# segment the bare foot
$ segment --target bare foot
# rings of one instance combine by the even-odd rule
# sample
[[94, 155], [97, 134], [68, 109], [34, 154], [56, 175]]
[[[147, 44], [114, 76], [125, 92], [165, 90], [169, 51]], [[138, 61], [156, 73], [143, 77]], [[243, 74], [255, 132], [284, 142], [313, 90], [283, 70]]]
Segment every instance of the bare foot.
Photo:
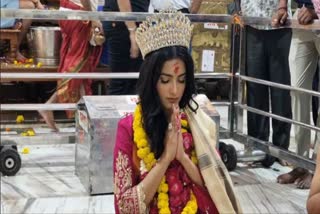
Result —
[[16, 54], [16, 60], [22, 62], [20, 61], [25, 61], [27, 58], [20, 53], [20, 51], [17, 51]]
[[279, 164], [283, 166], [292, 166], [292, 164], [285, 160], [279, 159], [278, 160]]
[[302, 176], [308, 172], [309, 171], [302, 168], [298, 167], [287, 173], [283, 174], [278, 176], [277, 178], [277, 182], [281, 184], [287, 184], [294, 183], [298, 178]]
[[297, 188], [302, 189], [308, 189], [310, 188], [313, 176], [313, 174], [308, 171], [307, 173], [306, 173], [302, 176], [296, 179], [296, 181], [294, 182], [297, 187]]
[[39, 111], [39, 113], [43, 118], [46, 123], [49, 127], [50, 128], [54, 131], [58, 132], [59, 130], [56, 126], [55, 121], [54, 123], [54, 119], [53, 112], [51, 111]]

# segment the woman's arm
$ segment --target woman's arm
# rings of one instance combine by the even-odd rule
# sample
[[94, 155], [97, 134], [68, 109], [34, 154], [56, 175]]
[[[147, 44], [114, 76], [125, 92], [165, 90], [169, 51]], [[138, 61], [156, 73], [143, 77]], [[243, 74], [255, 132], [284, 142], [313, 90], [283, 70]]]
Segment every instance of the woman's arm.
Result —
[[[139, 55], [139, 48], [136, 42], [135, 36], [136, 24], [134, 21], [125, 21], [125, 25], [126, 25], [129, 32], [129, 36], [131, 44], [130, 49], [130, 57], [133, 58], [137, 58]], [[120, 12], [132, 12], [132, 9], [130, 0], [117, 0], [118, 5]]]
[[116, 213], [142, 213], [146, 211], [146, 207], [143, 201], [144, 195], [141, 185], [140, 186], [138, 182], [138, 177], [137, 166], [136, 168], [133, 156], [133, 145], [134, 145], [132, 141], [133, 137], [132, 130], [132, 117], [127, 117], [119, 121], [118, 126], [114, 151], [113, 169], [114, 179], [114, 199], [115, 209]]
[[202, 2], [202, 0], [192, 0], [191, 3], [190, 9], [190, 13], [196, 14], [196, 12], [197, 14], [199, 10]]
[[307, 209], [309, 214], [315, 213], [319, 213], [320, 209], [320, 150], [319, 148], [317, 155], [317, 160], [315, 173], [313, 178], [310, 190], [309, 197], [307, 201]]
[[184, 168], [190, 178], [193, 182], [194, 183], [198, 185], [203, 187], [204, 184], [203, 183], [202, 176], [201, 178], [200, 172], [198, 168], [192, 161], [188, 156], [189, 155], [185, 155], [181, 161], [180, 162]]
[[[198, 168], [192, 161], [186, 153], [185, 154], [183, 143], [183, 137], [181, 131], [181, 129], [179, 133], [178, 143], [177, 147], [176, 158], [182, 165], [192, 182], [200, 186], [203, 186], [203, 181]], [[189, 133], [185, 133], [184, 137], [187, 138], [189, 134], [192, 135]]]

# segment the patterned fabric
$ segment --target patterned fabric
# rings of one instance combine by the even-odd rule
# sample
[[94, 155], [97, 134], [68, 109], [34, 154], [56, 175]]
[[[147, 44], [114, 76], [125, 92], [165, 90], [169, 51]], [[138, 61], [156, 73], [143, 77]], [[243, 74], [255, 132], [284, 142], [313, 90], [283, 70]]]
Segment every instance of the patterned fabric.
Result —
[[[80, 20], [61, 20], [59, 23], [62, 35], [62, 43], [60, 49], [60, 62], [58, 72], [65, 73], [93, 72], [98, 64], [102, 50], [102, 46], [91, 46], [89, 42], [89, 38], [91, 34], [91, 23], [86, 23]], [[80, 86], [83, 85], [86, 95], [92, 95], [91, 86], [91, 80], [83, 79], [65, 79], [58, 81], [57, 91], [58, 101], [61, 103], [73, 103], [78, 102], [81, 96], [80, 91]], [[60, 0], [60, 7], [76, 10], [81, 10], [81, 7], [68, 0]], [[66, 111], [68, 118], [73, 117], [74, 113], [73, 111]]]
[[320, 19], [320, 0], [313, 0], [313, 3], [314, 7], [319, 19]]
[[[276, 11], [277, 11], [279, 0], [242, 0], [241, 3], [241, 9], [243, 16], [252, 17], [256, 17], [271, 18]], [[269, 26], [252, 26], [259, 29], [272, 29], [271, 25]], [[289, 15], [291, 14], [290, 7], [291, 9], [291, 5], [290, 2], [292, 1], [288, 1], [288, 11]]]
[[[114, 192], [115, 210], [117, 214], [122, 213], [134, 214], [143, 213], [158, 213], [156, 198], [150, 203], [150, 207], [146, 207], [144, 201], [145, 195], [140, 182], [142, 181], [144, 176], [140, 176], [140, 161], [136, 153], [137, 153], [135, 145], [133, 141], [133, 130], [132, 126], [133, 122], [133, 114], [119, 120], [114, 151], [114, 183], [115, 188]], [[198, 213], [201, 214], [203, 213], [218, 214], [218, 212], [206, 189], [191, 182], [190, 187], [192, 191], [197, 199], [198, 207]], [[180, 163], [173, 161], [170, 165], [166, 173], [168, 173], [169, 169], [179, 173], [184, 170]], [[185, 137], [183, 134], [183, 138], [185, 141]]]
[[227, 169], [221, 159], [218, 153], [214, 148], [216, 148], [217, 138], [217, 132], [216, 124], [200, 107], [195, 114], [190, 108], [186, 108], [185, 112], [188, 120], [191, 131], [194, 137], [194, 143], [197, 156], [199, 164], [200, 172], [203, 178], [206, 188], [210, 195], [217, 208], [219, 213], [239, 214], [243, 213], [242, 209], [236, 196], [232, 181]]
[[242, 14], [245, 16], [262, 17], [263, 17], [267, 18], [272, 17], [273, 12], [276, 11], [279, 1], [280, 0], [242, 0], [241, 3]]
[[133, 131], [132, 129], [133, 117], [129, 116], [119, 121], [114, 152], [114, 160], [113, 164], [114, 176], [114, 186], [115, 188], [114, 193], [115, 209], [116, 213], [126, 213], [130, 214], [141, 213], [146, 213], [146, 206], [138, 200], [144, 198], [144, 192], [138, 188], [139, 170], [138, 161], [133, 158], [136, 151], [134, 148], [133, 137]]

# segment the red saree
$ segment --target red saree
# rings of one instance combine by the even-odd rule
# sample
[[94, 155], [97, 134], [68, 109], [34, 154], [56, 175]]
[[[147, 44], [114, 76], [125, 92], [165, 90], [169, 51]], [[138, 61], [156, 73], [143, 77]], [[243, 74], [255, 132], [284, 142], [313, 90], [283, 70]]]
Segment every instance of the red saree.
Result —
[[[89, 42], [89, 38], [91, 34], [91, 22], [86, 22], [79, 20], [61, 20], [59, 23], [62, 35], [62, 42], [60, 52], [60, 62], [58, 72], [65, 73], [93, 72], [98, 64], [102, 50], [102, 46], [91, 46]], [[57, 92], [58, 101], [61, 103], [76, 103], [80, 98], [80, 86], [83, 85], [85, 94], [88, 95], [92, 95], [91, 85], [92, 81], [87, 79], [64, 79], [58, 81]], [[81, 7], [68, 0], [60, 0], [60, 7], [76, 10], [82, 10]], [[68, 111], [67, 113], [68, 117], [72, 117], [73, 113]]]
[[[115, 188], [114, 192], [115, 208], [116, 213], [158, 213], [156, 198], [151, 202], [148, 208], [143, 202], [144, 194], [139, 184], [143, 178], [140, 174], [140, 163], [136, 153], [136, 147], [133, 141], [133, 130], [132, 126], [133, 122], [133, 116], [129, 115], [119, 121], [114, 152], [114, 161], [113, 165], [114, 171], [114, 184]], [[218, 213], [217, 209], [212, 201], [208, 192], [206, 189], [193, 183], [186, 173], [181, 164], [174, 160], [170, 165], [166, 173], [166, 177], [170, 176], [174, 176], [174, 178], [180, 178], [184, 186], [181, 195], [174, 197], [169, 197], [171, 212], [172, 213], [180, 213], [188, 200], [189, 200], [189, 193], [191, 189], [196, 198], [198, 206], [198, 213], [207, 213], [214, 214]], [[187, 149], [185, 141], [192, 141], [192, 137], [190, 133], [184, 133], [183, 136], [185, 151]], [[171, 206], [175, 204], [177, 205], [174, 211]]]

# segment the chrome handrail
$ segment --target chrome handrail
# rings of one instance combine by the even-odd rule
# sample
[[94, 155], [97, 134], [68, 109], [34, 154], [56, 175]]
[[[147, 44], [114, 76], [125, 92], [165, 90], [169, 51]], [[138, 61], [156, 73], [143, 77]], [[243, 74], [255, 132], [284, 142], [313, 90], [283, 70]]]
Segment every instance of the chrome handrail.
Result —
[[[73, 10], [66, 12], [67, 11], [51, 10], [41, 10], [19, 9], [0, 9], [0, 18], [19, 18], [23, 19], [60, 20], [90, 20], [113, 21], [136, 21], [140, 22], [146, 19], [146, 17], [150, 16], [150, 13], [130, 12], [103, 12], [81, 11], [77, 11]], [[225, 14], [187, 14], [186, 16], [193, 22], [198, 22], [233, 23], [234, 21], [233, 16]], [[286, 25], [281, 27], [304, 29], [311, 30], [320, 30], [320, 20], [315, 20], [312, 24], [306, 25], [300, 25], [297, 20], [293, 19], [288, 19]], [[271, 21], [271, 18], [253, 17], [241, 17], [242, 24], [247, 25], [270, 25]]]
[[[138, 79], [139, 75], [140, 74], [136, 72], [120, 73], [30, 73], [22, 72], [24, 73], [12, 72], [1, 72], [0, 75], [1, 80], [9, 79], [11, 80], [16, 79], [14, 80], [21, 79]], [[216, 78], [214, 79], [223, 78], [227, 78], [231, 76], [231, 74], [229, 73], [195, 73], [195, 78]]]

